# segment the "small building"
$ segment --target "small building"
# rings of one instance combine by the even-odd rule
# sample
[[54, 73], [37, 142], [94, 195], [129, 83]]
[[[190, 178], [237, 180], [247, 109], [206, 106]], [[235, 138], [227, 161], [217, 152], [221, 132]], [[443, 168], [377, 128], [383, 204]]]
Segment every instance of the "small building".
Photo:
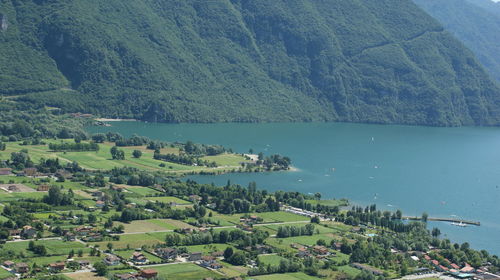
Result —
[[78, 260], [77, 262], [81, 268], [90, 267], [90, 262], [87, 260]]
[[3, 264], [4, 267], [9, 268], [13, 268], [15, 264], [14, 262], [10, 261], [5, 261]]
[[137, 263], [143, 264], [148, 262], [148, 260], [144, 255], [143, 253], [139, 252], [134, 252], [131, 257], [132, 262]]
[[299, 248], [298, 247], [298, 252], [297, 256], [303, 258], [303, 257], [307, 257], [311, 255], [307, 248], [303, 247]]
[[211, 256], [202, 256], [202, 258], [200, 264], [201, 266], [208, 267], [216, 261], [215, 257]]
[[37, 191], [41, 192], [45, 192], [49, 190], [49, 186], [47, 185], [41, 185], [37, 187]]
[[223, 267], [220, 263], [214, 262], [215, 263], [211, 263], [208, 267], [212, 269], [217, 270], [223, 268]]
[[16, 185], [9, 185], [7, 188], [8, 191], [13, 192], [20, 192], [20, 190], [18, 186]]
[[202, 259], [202, 253], [200, 252], [194, 252], [189, 255], [189, 261], [198, 261]]
[[193, 202], [198, 202], [202, 200], [202, 198], [200, 196], [196, 195], [190, 195], [189, 198], [190, 201]]
[[38, 173], [36, 168], [24, 168], [23, 171], [24, 175], [29, 177], [33, 177], [37, 176]]
[[65, 269], [65, 264], [62, 262], [56, 262], [58, 263], [53, 263], [49, 264], [49, 270], [52, 272], [57, 272], [61, 271]]
[[13, 230], [9, 230], [9, 235], [12, 236], [20, 236], [21, 232], [21, 230], [17, 229], [11, 229]]
[[114, 277], [115, 279], [124, 280], [136, 280], [138, 276], [138, 274], [136, 273], [125, 273], [123, 274], [115, 274]]
[[5, 176], [12, 175], [12, 169], [10, 168], [0, 168], [0, 176]]
[[176, 249], [172, 248], [156, 248], [155, 250], [155, 254], [156, 254], [160, 257], [168, 260], [177, 258], [177, 256], [178, 254]]
[[29, 272], [29, 266], [25, 263], [17, 263], [14, 268], [15, 272], [20, 273], [18, 274], [23, 274]]
[[100, 200], [98, 200], [97, 202], [96, 200], [96, 204], [95, 206], [99, 208], [103, 208], [105, 206], [105, 202]]
[[37, 233], [37, 232], [33, 227], [29, 226], [24, 226], [22, 231], [21, 232], [21, 237], [25, 239], [31, 239], [35, 237]]
[[111, 254], [109, 254], [105, 257], [104, 262], [105, 264], [109, 266], [114, 266], [120, 264], [120, 258], [115, 255]]
[[145, 269], [140, 272], [141, 277], [145, 278], [146, 279], [152, 279], [156, 277], [157, 277], [157, 271], [153, 269]]
[[324, 246], [321, 246], [317, 245], [313, 247], [313, 252], [317, 255], [326, 256], [324, 255], [329, 255], [330, 253], [328, 249]]

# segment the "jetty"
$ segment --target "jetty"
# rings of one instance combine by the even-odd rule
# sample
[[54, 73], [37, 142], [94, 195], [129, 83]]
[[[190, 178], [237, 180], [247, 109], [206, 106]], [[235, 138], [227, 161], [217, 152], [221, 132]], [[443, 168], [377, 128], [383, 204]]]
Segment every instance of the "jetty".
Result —
[[[479, 221], [475, 221], [465, 220], [454, 218], [444, 218], [428, 217], [427, 220], [428, 221], [448, 222], [451, 223], [462, 224], [469, 225], [480, 226], [480, 222]], [[405, 220], [416, 220], [421, 221], [422, 219], [422, 217], [416, 217], [418, 216], [413, 217], [407, 216], [405, 216], [401, 218]]]

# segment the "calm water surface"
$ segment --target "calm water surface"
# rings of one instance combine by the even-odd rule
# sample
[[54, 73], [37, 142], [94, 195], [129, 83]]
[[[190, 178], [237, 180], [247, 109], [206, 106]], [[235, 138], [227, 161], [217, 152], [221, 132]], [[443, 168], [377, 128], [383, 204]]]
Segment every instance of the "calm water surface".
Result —
[[445, 223], [432, 223], [431, 226], [438, 226], [444, 234], [454, 242], [468, 241], [475, 249], [487, 249], [496, 254], [500, 254], [500, 128], [441, 128], [328, 123], [244, 124], [149, 124], [137, 122], [112, 123], [113, 127], [93, 127], [88, 129], [92, 132], [118, 131], [125, 136], [136, 134], [167, 141], [181, 141], [192, 140], [199, 143], [218, 144], [233, 148], [236, 152], [247, 152], [251, 147], [257, 152], [262, 151], [266, 154], [278, 153], [292, 157], [293, 165], [300, 170], [293, 172], [285, 172], [246, 174], [231, 174], [216, 176], [193, 176], [198, 182], [225, 184], [227, 180], [244, 185], [251, 181], [257, 182], [258, 187], [270, 190], [294, 190], [306, 193], [322, 192], [323, 198], [347, 198], [356, 203], [365, 204], [375, 203], [382, 209], [401, 209], [405, 215], [421, 215], [424, 211], [435, 217], [456, 217], [480, 221], [482, 226], [461, 228]]

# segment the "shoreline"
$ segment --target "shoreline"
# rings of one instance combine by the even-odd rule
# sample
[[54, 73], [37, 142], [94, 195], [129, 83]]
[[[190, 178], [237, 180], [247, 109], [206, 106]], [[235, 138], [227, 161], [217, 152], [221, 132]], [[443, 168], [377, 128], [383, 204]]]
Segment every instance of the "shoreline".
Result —
[[131, 121], [135, 122], [139, 120], [133, 119], [121, 119], [105, 118], [95, 118], [97, 119], [93, 119], [96, 121], [103, 122], [127, 122]]

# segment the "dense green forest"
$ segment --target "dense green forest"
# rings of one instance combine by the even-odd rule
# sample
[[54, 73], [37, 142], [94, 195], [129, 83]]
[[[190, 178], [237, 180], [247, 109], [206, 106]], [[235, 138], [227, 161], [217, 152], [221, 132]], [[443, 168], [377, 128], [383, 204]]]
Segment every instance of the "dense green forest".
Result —
[[266, 1], [258, 0], [177, 1], [172, 0], [122, 1], [118, 0], [1, 0], [0, 63], [0, 94], [9, 96], [17, 102], [58, 107], [64, 112], [86, 112], [108, 117], [130, 117], [150, 121], [184, 122], [263, 121], [340, 121], [437, 125], [495, 125], [500, 123], [499, 98], [500, 90], [471, 53], [435, 20], [409, 0], [289, 0]]
[[489, 72], [494, 79], [500, 82], [500, 43], [500, 4], [489, 0], [445, 0], [441, 1], [425, 0], [414, 0], [417, 4], [441, 22], [445, 28], [451, 32], [469, 48], [471, 49], [482, 64]]

